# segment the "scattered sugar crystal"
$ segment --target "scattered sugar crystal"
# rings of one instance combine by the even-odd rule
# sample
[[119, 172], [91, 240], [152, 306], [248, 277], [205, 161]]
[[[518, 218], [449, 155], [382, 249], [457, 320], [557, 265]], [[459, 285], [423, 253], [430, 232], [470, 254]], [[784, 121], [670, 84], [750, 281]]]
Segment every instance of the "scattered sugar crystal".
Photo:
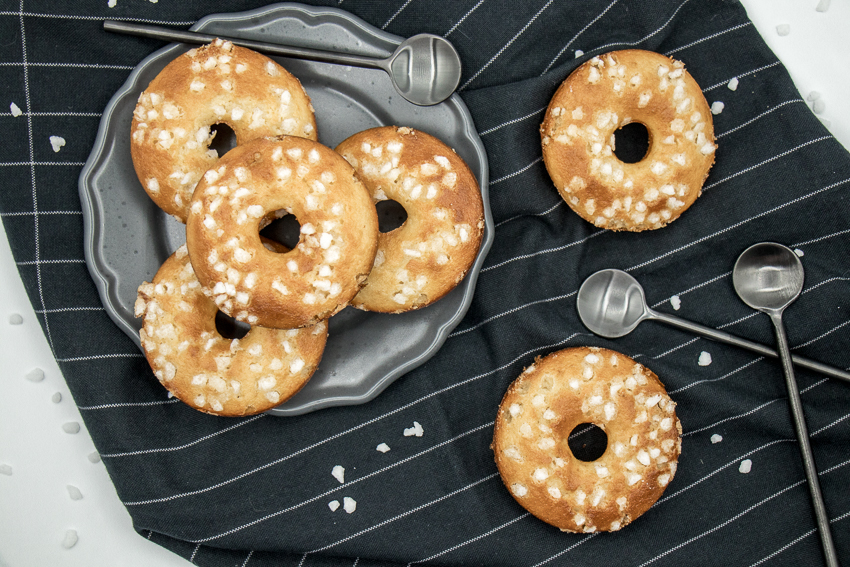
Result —
[[720, 101], [716, 101], [712, 103], [711, 107], [711, 111], [713, 115], [717, 115], [721, 113], [726, 105], [722, 102]]
[[65, 139], [59, 136], [49, 136], [49, 140], [54, 152], [59, 152], [60, 150], [66, 143]]
[[344, 483], [344, 476], [345, 468], [339, 465], [333, 466], [332, 473], [331, 473], [341, 484]]
[[377, 451], [384, 453], [390, 451], [390, 447], [385, 443], [380, 443], [376, 448]]
[[45, 376], [44, 371], [39, 368], [34, 368], [28, 372], [25, 376], [26, 379], [32, 382], [39, 382], [43, 380]]
[[54, 403], [60, 403], [62, 399], [62, 396], [60, 392], [56, 392], [51, 396], [51, 401]]
[[14, 313], [9, 316], [9, 323], [13, 325], [21, 325], [23, 322], [23, 318], [20, 314], [16, 313]]
[[113, 8], [116, 6], [117, 2], [117, 0], [108, 0], [108, 4], [107, 4], [109, 8]]
[[820, 0], [816, 7], [816, 11], [821, 12], [826, 12], [829, 8], [830, 4], [830, 0]]
[[356, 510], [357, 502], [352, 498], [348, 497], [344, 497], [343, 502], [343, 508], [347, 513], [351, 514]]
[[798, 248], [794, 249], [795, 254], [799, 257], [803, 257], [804, 255], [804, 251]]
[[728, 89], [734, 91], [738, 88], [739, 81], [737, 77], [734, 77], [728, 82], [727, 87]]
[[777, 34], [780, 36], [786, 36], [790, 34], [790, 25], [788, 24], [781, 24], [776, 27]]
[[10, 105], [10, 107], [11, 113], [13, 117], [18, 117], [22, 115], [22, 112], [20, 108], [13, 102]]
[[681, 300], [679, 296], [675, 295], [670, 298], [670, 302], [674, 310], [679, 310], [681, 306]]
[[744, 459], [740, 464], [739, 468], [739, 472], [743, 474], [746, 474], [750, 472], [752, 467], [752, 461], [749, 459]]
[[584, 55], [584, 52], [581, 50], [576, 50], [575, 53], [575, 58], [578, 58]]
[[821, 93], [817, 91], [811, 91], [808, 96], [806, 100], [813, 101], [814, 101], [820, 98], [821, 98]]
[[334, 500], [330, 502], [329, 501], [328, 506], [332, 512], [335, 512], [340, 506], [340, 504], [338, 500]]
[[414, 421], [413, 427], [404, 429], [404, 436], [414, 436], [420, 437], [424, 434], [424, 430], [418, 422]]
[[74, 501], [80, 500], [84, 497], [78, 487], [71, 485], [67, 485], [66, 487], [70, 497]]
[[65, 534], [62, 545], [65, 549], [69, 549], [75, 546], [78, 541], [78, 536], [76, 531], [72, 529], [68, 529]]
[[98, 452], [94, 452], [90, 453], [87, 457], [87, 458], [91, 463], [95, 464], [101, 461], [101, 458]]
[[69, 434], [75, 434], [79, 433], [80, 429], [80, 424], [77, 422], [68, 422], [62, 425], [63, 431]]
[[707, 366], [712, 363], [712, 359], [711, 354], [705, 351], [702, 351], [699, 356], [698, 361], [699, 366]]
[[812, 104], [813, 112], [816, 114], [822, 114], [825, 110], [826, 106], [825, 101], [821, 98], [819, 98], [814, 100]]
[[7, 464], [0, 464], [0, 474], [8, 476], [10, 476], [13, 474], [13, 470], [11, 466]]
[[715, 444], [720, 442], [724, 439], [721, 435], [717, 434], [713, 434], [710, 439], [712, 444]]

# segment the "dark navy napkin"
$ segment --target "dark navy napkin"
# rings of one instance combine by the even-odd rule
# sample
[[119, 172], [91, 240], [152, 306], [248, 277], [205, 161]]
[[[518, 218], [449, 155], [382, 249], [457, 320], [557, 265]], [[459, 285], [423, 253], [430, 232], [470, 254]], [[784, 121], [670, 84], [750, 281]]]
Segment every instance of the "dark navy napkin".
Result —
[[[139, 533], [201, 566], [484, 565], [819, 565], [823, 560], [779, 364], [744, 351], [690, 336], [655, 323], [644, 323], [628, 337], [608, 341], [588, 333], [575, 314], [575, 293], [585, 276], [606, 267], [624, 268], [640, 280], [657, 310], [672, 312], [675, 295], [681, 316], [764, 343], [773, 342], [770, 321], [745, 306], [733, 292], [730, 272], [738, 254], [754, 242], [773, 240], [800, 250], [806, 271], [806, 289], [785, 316], [793, 352], [843, 368], [850, 368], [850, 156], [809, 111], [784, 68], [763, 42], [738, 2], [718, 0], [585, 0], [329, 1], [312, 3], [336, 6], [400, 37], [426, 31], [446, 36], [456, 45], [465, 66], [460, 90], [490, 155], [490, 198], [497, 229], [470, 311], [436, 356], [365, 405], [327, 409], [298, 417], [215, 418], [168, 399], [133, 343], [108, 319], [83, 260], [83, 224], [76, 180], [93, 145], [102, 110], [134, 66], [163, 43], [103, 33], [104, 17], [185, 28], [209, 12], [241, 11], [262, 6], [260, 1], [177, 2], [107, 1], [3, 0], [0, 4], [0, 189], [0, 211], [19, 270], [51, 347], [117, 490]], [[496, 408], [509, 383], [537, 356], [577, 344], [605, 346], [634, 357], [659, 375], [677, 404], [685, 435], [678, 473], [658, 503], [634, 523], [614, 534], [564, 534], [526, 514], [502, 486], [489, 448]], [[631, 235], [602, 231], [581, 220], [562, 202], [543, 167], [538, 129], [547, 103], [562, 80], [580, 63], [601, 52], [631, 47], [656, 51], [683, 60], [709, 100], [726, 103], [714, 122], [720, 148], [702, 196], [679, 220], [661, 230]], [[850, 385], [797, 369], [826, 505], [840, 556], [850, 563]], [[329, 501], [356, 500], [356, 512], [330, 511]], [[402, 435], [416, 420], [424, 430], [422, 437]], [[335, 464], [345, 467], [344, 485], [330, 474]], [[53, 134], [67, 141], [57, 154], [48, 140]], [[702, 352], [710, 353], [711, 365], [698, 364]], [[6, 112], [13, 101], [23, 112]]]

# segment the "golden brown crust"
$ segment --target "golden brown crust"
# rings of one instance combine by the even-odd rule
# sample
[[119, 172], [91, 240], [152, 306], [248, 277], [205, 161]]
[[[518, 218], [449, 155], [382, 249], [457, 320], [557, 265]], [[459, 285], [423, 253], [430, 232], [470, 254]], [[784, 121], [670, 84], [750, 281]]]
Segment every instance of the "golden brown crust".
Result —
[[189, 203], [195, 186], [205, 171], [214, 166], [218, 158], [216, 150], [209, 150], [211, 125], [222, 123], [232, 127], [239, 144], [258, 137], [285, 135], [299, 135], [316, 141], [316, 124], [310, 100], [297, 78], [268, 57], [217, 39], [213, 43], [190, 51], [169, 63], [140, 96], [134, 112], [131, 149], [132, 159], [141, 184], [158, 206], [182, 222], [187, 220]]
[[[187, 224], [187, 245], [198, 279], [223, 312], [248, 324], [282, 328], [292, 328], [315, 324], [341, 310], [361, 288], [375, 258], [378, 230], [377, 215], [368, 193], [349, 164], [331, 149], [305, 138], [284, 136], [277, 138], [254, 139], [231, 150], [199, 182], [193, 197]], [[292, 251], [283, 253], [270, 250], [260, 241], [259, 230], [274, 218], [293, 213], [301, 226], [300, 240]]]
[[[517, 502], [538, 518], [565, 531], [577, 532], [616, 531], [640, 516], [658, 499], [674, 476], [681, 447], [681, 425], [675, 413], [675, 405], [654, 373], [621, 353], [593, 347], [579, 347], [558, 351], [534, 362], [509, 388], [498, 410], [492, 447], [502, 480]], [[590, 422], [605, 431], [609, 444], [600, 459], [590, 462], [575, 459], [568, 445], [568, 438], [575, 427]]]
[[191, 265], [184, 245], [164, 263], [151, 283], [145, 282], [139, 288], [135, 316], [144, 318], [144, 325], [140, 332], [141, 342], [147, 359], [158, 380], [180, 400], [200, 411], [223, 416], [244, 416], [266, 411], [290, 398], [307, 382], [316, 369], [322, 356], [327, 336], [327, 325], [323, 322], [311, 328], [288, 330], [254, 327], [241, 339], [225, 339], [216, 331], [215, 320], [217, 308], [202, 292]]
[[379, 234], [377, 255], [365, 286], [351, 302], [352, 306], [371, 311], [398, 313], [424, 307], [443, 297], [461, 281], [477, 255], [483, 234], [484, 222], [483, 204], [479, 186], [468, 166], [454, 151], [438, 139], [423, 132], [404, 127], [387, 126], [359, 132], [342, 142], [336, 149], [356, 170], [375, 202], [391, 199], [403, 206], [409, 216], [403, 225], [389, 232]]
[[[613, 230], [639, 231], [660, 228], [679, 217], [698, 197], [713, 162], [716, 148], [710, 109], [698, 85], [679, 61], [653, 52], [640, 50], [623, 50], [600, 55], [584, 63], [565, 80], [552, 98], [540, 130], [546, 168], [560, 194], [576, 213], [596, 226]], [[613, 153], [613, 135], [616, 130], [631, 122], [640, 122], [648, 129], [650, 145], [646, 156], [637, 163], [623, 163]]]

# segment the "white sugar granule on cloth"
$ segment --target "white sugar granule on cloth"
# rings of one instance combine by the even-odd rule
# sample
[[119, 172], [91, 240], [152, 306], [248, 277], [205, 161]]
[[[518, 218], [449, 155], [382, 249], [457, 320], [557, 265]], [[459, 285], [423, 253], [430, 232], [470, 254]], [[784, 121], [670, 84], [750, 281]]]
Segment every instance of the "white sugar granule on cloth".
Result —
[[376, 448], [377, 451], [384, 453], [390, 451], [390, 447], [385, 443], [380, 443]]
[[69, 496], [73, 501], [82, 500], [83, 496], [79, 488], [73, 485], [67, 485], [66, 488], [69, 494]]
[[575, 53], [575, 58], [579, 58], [584, 55], [584, 52], [581, 50], [576, 50]]
[[114, 8], [117, 4], [117, 0], [108, 0], [108, 2], [107, 4], [109, 8]]
[[717, 434], [713, 434], [710, 439], [711, 443], [713, 444], [720, 443], [723, 439], [722, 435]]
[[722, 102], [720, 101], [716, 101], [714, 102], [713, 102], [710, 109], [713, 115], [717, 115], [721, 113], [726, 105]]
[[791, 29], [789, 24], [781, 24], [775, 27], [778, 35], [781, 36], [786, 36], [790, 34]]
[[32, 382], [40, 382], [45, 378], [45, 374], [43, 370], [39, 368], [34, 368], [28, 372], [25, 376], [26, 379]]
[[18, 117], [22, 115], [22, 111], [13, 101], [10, 105], [10, 110], [13, 117]]
[[13, 472], [13, 470], [11, 466], [7, 464], [0, 464], [0, 474], [8, 476], [12, 476]]
[[56, 392], [52, 395], [51, 400], [52, 402], [57, 404], [61, 402], [62, 398], [62, 396], [60, 392]]
[[16, 313], [14, 313], [9, 316], [9, 323], [12, 325], [21, 325], [23, 322], [23, 318], [20, 314]]
[[699, 366], [707, 366], [712, 363], [712, 359], [711, 354], [705, 351], [702, 351], [699, 356], [698, 361]]
[[344, 497], [343, 502], [343, 508], [347, 513], [351, 514], [356, 510], [357, 502], [352, 498], [348, 497]]
[[816, 11], [819, 12], [826, 12], [829, 8], [830, 4], [830, 0], [820, 0], [816, 7]]
[[734, 77], [728, 82], [727, 87], [728, 89], [734, 91], [738, 88], [739, 81], [737, 77]]
[[63, 423], [62, 428], [65, 433], [71, 434], [75, 434], [79, 433], [80, 429], [80, 424], [77, 422], [68, 422], [64, 424]]
[[78, 541], [78, 536], [76, 531], [72, 529], [68, 529], [65, 534], [62, 545], [65, 549], [69, 549], [75, 546]]
[[674, 310], [679, 310], [681, 306], [681, 300], [679, 296], [675, 295], [670, 298], [671, 307], [672, 306]]
[[403, 436], [414, 436], [420, 437], [424, 434], [424, 430], [418, 422], [414, 421], [413, 427], [404, 429]]
[[338, 500], [334, 500], [330, 502], [329, 501], [328, 506], [332, 512], [335, 512], [340, 506], [340, 504]]
[[793, 250], [798, 257], [802, 257], [805, 255], [803, 250], [797, 248]]
[[752, 467], [752, 462], [750, 459], [746, 459], [741, 462], [741, 463], [739, 467], [739, 472], [743, 474], [746, 474], [750, 472]]
[[94, 452], [90, 453], [87, 457], [87, 458], [91, 463], [95, 464], [100, 462], [101, 458], [98, 452]]
[[331, 474], [342, 484], [344, 483], [344, 475], [345, 471], [344, 467], [340, 466], [341, 465], [337, 465], [333, 467]]
[[59, 136], [50, 136], [49, 140], [54, 152], [59, 152], [60, 150], [66, 143], [65, 139]]

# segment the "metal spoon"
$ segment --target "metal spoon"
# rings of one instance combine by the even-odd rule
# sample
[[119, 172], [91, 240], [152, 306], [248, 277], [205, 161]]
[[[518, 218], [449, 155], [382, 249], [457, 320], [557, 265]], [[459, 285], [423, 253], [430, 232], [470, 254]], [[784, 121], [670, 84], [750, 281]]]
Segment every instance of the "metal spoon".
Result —
[[236, 45], [273, 55], [360, 67], [381, 69], [388, 73], [397, 92], [409, 102], [422, 106], [434, 105], [447, 99], [457, 89], [461, 76], [461, 63], [459, 55], [451, 43], [442, 37], [431, 34], [421, 34], [410, 37], [399, 45], [391, 56], [385, 59], [276, 44], [265, 42], [234, 38], [125, 22], [106, 20], [103, 27], [107, 31], [169, 41], [196, 44], [206, 44], [217, 38], [229, 41]]
[[831, 536], [828, 517], [821, 493], [816, 467], [810, 444], [801, 401], [793, 370], [785, 329], [782, 320], [782, 313], [800, 294], [803, 286], [804, 274], [802, 263], [794, 252], [785, 246], [774, 243], [760, 243], [750, 247], [740, 255], [733, 270], [733, 285], [738, 295], [748, 306], [768, 314], [774, 325], [797, 438], [801, 449], [806, 476], [814, 509], [826, 563], [830, 567], [838, 567], [837, 554]]
[[[654, 311], [647, 305], [643, 288], [636, 279], [622, 270], [606, 269], [593, 274], [586, 279], [578, 292], [577, 305], [579, 316], [586, 327], [594, 333], [607, 338], [615, 338], [624, 336], [636, 328], [639, 323], [647, 319], [656, 320], [686, 331], [721, 342], [747, 349], [772, 358], [779, 358], [777, 351], [767, 346], [698, 324], [667, 314]], [[850, 373], [831, 366], [792, 354], [792, 361], [799, 366], [836, 378], [850, 382]]]

